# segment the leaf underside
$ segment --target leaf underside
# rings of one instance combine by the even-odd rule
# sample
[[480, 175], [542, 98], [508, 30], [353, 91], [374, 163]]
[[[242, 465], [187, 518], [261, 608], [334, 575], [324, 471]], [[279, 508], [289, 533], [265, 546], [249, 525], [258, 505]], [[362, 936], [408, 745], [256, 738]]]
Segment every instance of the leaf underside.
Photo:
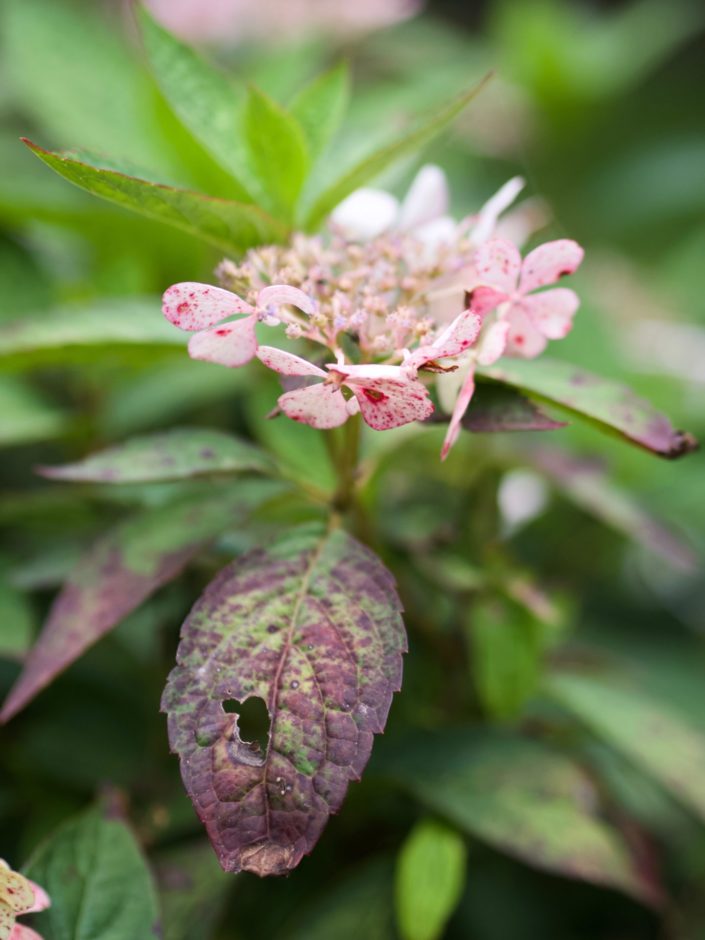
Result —
[[[393, 693], [400, 688], [406, 638], [393, 578], [372, 553], [341, 530], [323, 536], [308, 529], [288, 534], [266, 550], [256, 550], [225, 568], [205, 591], [183, 626], [177, 661], [164, 693], [162, 708], [168, 713], [170, 745], [180, 757], [184, 783], [225, 870], [247, 870], [260, 875], [283, 874], [293, 869], [316, 843], [328, 819], [341, 806], [350, 780], [359, 778], [369, 758], [374, 734], [383, 731]], [[235, 699], [242, 703], [253, 696], [265, 701], [271, 725], [266, 753], [240, 738], [237, 714], [225, 713], [223, 701]]]
[[477, 433], [507, 432], [514, 431], [542, 431], [558, 429], [566, 426], [566, 422], [556, 421], [547, 415], [532, 401], [513, 388], [495, 383], [481, 382], [477, 387], [471, 404], [461, 422], [464, 429]]

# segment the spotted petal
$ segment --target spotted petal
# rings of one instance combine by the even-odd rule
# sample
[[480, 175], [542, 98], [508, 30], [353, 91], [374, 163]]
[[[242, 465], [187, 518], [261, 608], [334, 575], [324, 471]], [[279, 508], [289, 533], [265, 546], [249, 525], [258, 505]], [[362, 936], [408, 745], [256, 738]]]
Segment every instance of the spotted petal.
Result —
[[519, 251], [511, 242], [501, 239], [494, 239], [479, 246], [475, 253], [474, 262], [479, 284], [493, 287], [502, 292], [510, 294], [515, 290], [521, 267], [521, 257]]
[[481, 317], [485, 317], [489, 313], [500, 305], [508, 300], [508, 295], [504, 292], [491, 287], [479, 286], [474, 289], [469, 295], [468, 300], [469, 306], [471, 311]]
[[543, 352], [547, 344], [546, 338], [533, 324], [520, 305], [514, 305], [511, 310], [508, 319], [510, 326], [507, 336], [506, 354], [529, 359], [534, 358]]
[[572, 319], [579, 305], [579, 300], [575, 292], [566, 288], [554, 288], [525, 298], [522, 305], [535, 327], [546, 337], [550, 339], [560, 339], [565, 337], [569, 332], [572, 326]]
[[541, 287], [555, 283], [563, 276], [572, 274], [579, 267], [584, 255], [584, 250], [574, 240], [562, 239], [546, 243], [538, 247], [529, 253], [524, 260], [522, 267], [519, 288], [521, 293], [527, 293]]
[[301, 357], [277, 348], [268, 346], [260, 346], [257, 352], [257, 356], [267, 367], [280, 374], [291, 376], [304, 376], [308, 375], [326, 377], [326, 372], [317, 366]]
[[284, 394], [278, 399], [278, 403], [283, 412], [291, 419], [324, 430], [342, 425], [348, 418], [349, 414], [346, 401], [341, 391], [336, 385], [327, 383], [317, 383]]
[[176, 326], [183, 330], [191, 332], [207, 328], [237, 314], [250, 314], [254, 312], [254, 308], [232, 292], [210, 285], [193, 282], [182, 282], [172, 286], [163, 294], [162, 309], [165, 317]]
[[257, 320], [256, 314], [231, 323], [227, 323], [209, 330], [204, 330], [193, 335], [188, 344], [189, 354], [192, 358], [231, 367], [242, 366], [251, 360], [257, 352], [257, 341], [255, 328]]
[[353, 392], [359, 404], [362, 417], [369, 426], [376, 430], [386, 430], [417, 421], [423, 421], [433, 413], [434, 408], [425, 387], [418, 381], [401, 382], [387, 379], [368, 379], [359, 381], [348, 380], [346, 383]]
[[469, 405], [475, 390], [475, 386], [474, 369], [472, 367], [468, 372], [457, 399], [455, 405], [448, 427], [441, 451], [441, 460], [445, 460], [458, 437], [461, 427], [461, 421]]

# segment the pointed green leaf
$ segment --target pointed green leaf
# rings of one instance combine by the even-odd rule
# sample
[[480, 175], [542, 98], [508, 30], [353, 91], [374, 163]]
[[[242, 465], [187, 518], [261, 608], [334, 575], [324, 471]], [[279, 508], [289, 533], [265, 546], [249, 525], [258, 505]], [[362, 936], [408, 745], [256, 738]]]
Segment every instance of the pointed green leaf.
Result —
[[219, 533], [242, 522], [254, 508], [279, 490], [277, 484], [259, 480], [240, 482], [236, 487], [210, 491], [205, 495], [184, 497], [181, 501], [145, 511], [129, 519], [104, 535], [77, 564], [55, 601], [39, 638], [27, 658], [24, 669], [8, 696], [0, 713], [0, 721], [6, 721], [23, 708], [34, 696], [86, 650], [159, 588], [173, 578]]
[[603, 818], [597, 793], [588, 776], [568, 758], [538, 742], [505, 733], [473, 733], [457, 729], [439, 733], [417, 733], [386, 747], [380, 767], [428, 807], [471, 835], [535, 867], [591, 883], [612, 887], [652, 905], [660, 900], [659, 887], [653, 883], [651, 870], [641, 870], [621, 833]]
[[465, 881], [466, 848], [463, 838], [453, 829], [438, 821], [424, 820], [416, 825], [407, 838], [399, 855], [396, 873], [396, 903], [397, 919], [402, 940], [440, 940], [447, 922], [461, 897]]
[[318, 77], [302, 89], [293, 101], [290, 107], [291, 113], [298, 121], [306, 137], [312, 158], [316, 159], [324, 150], [342, 123], [348, 104], [350, 90], [349, 83], [349, 71], [347, 63], [342, 63]]
[[[162, 704], [169, 717], [169, 737], [172, 749], [180, 756], [183, 781], [225, 870], [248, 870], [263, 876], [291, 871], [315, 845], [329, 816], [340, 808], [350, 780], [359, 778], [369, 758], [374, 734], [383, 731], [394, 690], [399, 690], [406, 639], [393, 579], [374, 554], [340, 530], [325, 534], [308, 529], [293, 530], [266, 549], [253, 551], [221, 571], [196, 604], [183, 626], [176, 667], [169, 677]], [[269, 733], [261, 747], [241, 725], [239, 712], [248, 702], [269, 716]]]
[[109, 169], [103, 169], [62, 154], [45, 150], [29, 141], [25, 141], [28, 147], [49, 166], [66, 179], [78, 186], [109, 201], [180, 229], [211, 244], [225, 252], [238, 253], [255, 245], [282, 240], [286, 235], [285, 228], [257, 207], [152, 182]]
[[42, 844], [27, 866], [26, 874], [49, 894], [52, 903], [49, 909], [37, 915], [34, 923], [44, 940], [154, 940], [160, 936], [157, 899], [150, 872], [131, 831], [124, 823], [103, 807], [92, 809], [61, 826], [49, 840]]
[[294, 209], [305, 182], [310, 164], [310, 158], [304, 134], [296, 119], [281, 106], [254, 86], [250, 86], [245, 111], [245, 131], [252, 162], [257, 172], [265, 194], [265, 198], [270, 209], [288, 221], [292, 219]]
[[668, 418], [621, 383], [592, 374], [565, 362], [542, 357], [538, 360], [503, 359], [499, 365], [483, 368], [477, 371], [486, 377], [523, 390], [580, 417], [589, 419], [600, 427], [663, 457], [676, 458], [685, 455], [698, 447], [692, 435], [674, 428]]
[[161, 90], [174, 112], [195, 137], [236, 181], [239, 191], [234, 193], [242, 202], [253, 202], [249, 181], [248, 154], [243, 140], [242, 119], [245, 98], [244, 89], [229, 82], [225, 76], [200, 58], [195, 52], [157, 23], [145, 7], [139, 6], [139, 18], [146, 52], [152, 70]]
[[683, 805], [705, 822], [705, 736], [665, 704], [638, 689], [610, 677], [558, 674], [553, 676], [547, 686], [550, 693], [579, 718], [596, 734], [656, 780]]
[[265, 453], [250, 443], [220, 431], [202, 428], [183, 428], [161, 433], [137, 437], [88, 457], [76, 463], [37, 469], [41, 475], [52, 479], [79, 482], [94, 482], [120, 484], [129, 483], [161, 482], [207, 476], [270, 471], [273, 466]]
[[444, 106], [439, 107], [425, 120], [418, 123], [416, 127], [408, 131], [363, 159], [317, 197], [307, 214], [305, 224], [306, 230], [315, 230], [332, 210], [353, 191], [365, 185], [397, 161], [415, 154], [446, 128], [464, 109], [484, 87], [490, 76], [488, 75], [472, 88]]

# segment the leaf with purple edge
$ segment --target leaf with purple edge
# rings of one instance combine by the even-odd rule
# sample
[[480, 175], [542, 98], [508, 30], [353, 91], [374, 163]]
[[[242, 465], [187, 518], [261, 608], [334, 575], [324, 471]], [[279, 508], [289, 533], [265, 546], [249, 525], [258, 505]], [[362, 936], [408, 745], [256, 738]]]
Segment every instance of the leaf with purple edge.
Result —
[[182, 501], [142, 512], [108, 532], [80, 559], [52, 607], [40, 637], [28, 655], [22, 673], [8, 695], [0, 713], [0, 721], [7, 721], [25, 706], [42, 689], [92, 645], [159, 588], [173, 578], [219, 533], [243, 521], [253, 509], [280, 490], [280, 485], [271, 481], [241, 481], [237, 486], [203, 495], [185, 497]]
[[696, 449], [697, 443], [691, 434], [675, 429], [667, 417], [619, 382], [598, 376], [564, 362], [543, 357], [538, 361], [503, 359], [500, 364], [479, 369], [479, 375], [522, 390], [541, 400], [568, 410], [580, 417], [591, 420], [604, 430], [610, 431], [660, 456], [673, 459], [684, 455]]
[[566, 426], [566, 422], [554, 420], [546, 414], [532, 401], [515, 389], [495, 383], [479, 382], [470, 405], [461, 422], [463, 428], [474, 433], [487, 433], [525, 431], [544, 431], [558, 429]]
[[[393, 578], [374, 554], [340, 529], [325, 534], [308, 527], [293, 531], [266, 548], [249, 553], [223, 570], [205, 591], [184, 624], [175, 668], [169, 678], [161, 706], [168, 713], [170, 746], [180, 757], [183, 780], [225, 871], [249, 870], [260, 875], [283, 874], [292, 870], [316, 843], [330, 815], [341, 807], [349, 781], [359, 778], [370, 756], [374, 733], [382, 733], [394, 691], [400, 688], [406, 637]], [[266, 752], [241, 736], [238, 716], [224, 706], [233, 699], [242, 706], [249, 698], [265, 703], [270, 723]]]
[[218, 475], [234, 475], [240, 473], [266, 473], [272, 471], [272, 463], [264, 452], [254, 445], [227, 433], [209, 428], [183, 428], [155, 434], [139, 436], [73, 463], [57, 466], [39, 467], [37, 471], [42, 476], [57, 480], [112, 484], [162, 482]]

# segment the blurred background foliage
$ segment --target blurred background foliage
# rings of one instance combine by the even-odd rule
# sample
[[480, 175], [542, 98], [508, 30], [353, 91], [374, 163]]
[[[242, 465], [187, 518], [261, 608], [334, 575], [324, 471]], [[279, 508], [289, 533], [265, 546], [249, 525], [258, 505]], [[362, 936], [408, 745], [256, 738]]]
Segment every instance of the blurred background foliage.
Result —
[[[0, 852], [16, 863], [106, 787], [115, 788], [158, 878], [166, 940], [258, 940], [262, 938], [475, 938], [479, 940], [705, 938], [705, 590], [701, 562], [705, 543], [704, 456], [669, 464], [580, 425], [543, 436], [469, 436], [447, 465], [437, 463], [438, 433], [386, 435], [370, 444], [380, 459], [363, 495], [385, 558], [398, 576], [411, 638], [404, 688], [372, 763], [314, 852], [290, 878], [276, 881], [221, 875], [181, 787], [157, 705], [182, 618], [212, 571], [254, 540], [250, 530], [228, 532], [208, 554], [129, 617], [1, 732]], [[116, 1], [2, 0], [0, 21], [0, 324], [30, 323], [21, 343], [8, 326], [0, 339], [0, 692], [8, 690], [57, 588], [95, 536], [132, 511], [169, 502], [170, 487], [79, 487], [39, 480], [32, 468], [73, 459], [138, 432], [185, 424], [230, 429], [268, 445], [291, 474], [327, 487], [331, 476], [319, 440], [308, 428], [261, 421], [274, 395], [269, 377], [190, 362], [160, 319], [158, 295], [173, 280], [208, 280], [220, 254], [185, 234], [99, 201], [51, 174], [17, 139], [26, 135], [43, 146], [106, 153], [145, 176], [227, 197], [230, 179], [172, 113], [147, 70], [130, 12]], [[705, 307], [702, 288], [705, 245], [705, 100], [703, 74], [705, 7], [685, 0], [591, 3], [572, 0], [429, 1], [420, 13], [384, 28], [366, 30], [310, 17], [280, 25], [272, 2], [231, 36], [188, 35], [224, 67], [284, 102], [321, 69], [348, 58], [355, 88], [339, 153], [362, 153], [403, 119], [454, 94], [494, 67], [496, 79], [427, 155], [449, 172], [457, 215], [473, 210], [512, 174], [523, 174], [549, 237], [573, 236], [587, 248], [577, 285], [583, 306], [560, 357], [631, 384], [698, 436], [705, 434]], [[284, 499], [257, 519], [261, 532], [295, 521], [298, 511]], [[381, 181], [402, 192], [417, 165], [408, 164]]]

